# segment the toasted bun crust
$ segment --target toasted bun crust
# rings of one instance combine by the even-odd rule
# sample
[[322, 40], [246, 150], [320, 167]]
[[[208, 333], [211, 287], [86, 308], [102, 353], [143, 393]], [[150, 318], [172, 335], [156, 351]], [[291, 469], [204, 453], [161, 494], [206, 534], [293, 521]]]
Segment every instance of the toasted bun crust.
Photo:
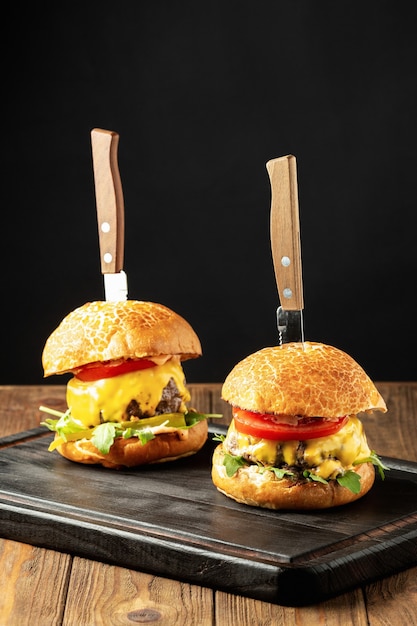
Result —
[[198, 337], [188, 322], [182, 317], [163, 305], [150, 302], [127, 300], [120, 302], [111, 302], [99, 301], [84, 304], [67, 315], [47, 340], [43, 351], [42, 360], [45, 377], [55, 374], [69, 372], [85, 364], [96, 362], [103, 362], [120, 359], [136, 359], [154, 356], [177, 355], [183, 360], [201, 356], [201, 345]]
[[334, 347], [320, 343], [304, 342], [264, 348], [252, 354], [238, 363], [228, 375], [222, 387], [222, 398], [233, 405], [252, 412], [304, 416], [338, 417], [343, 415], [375, 410], [386, 412], [386, 405], [374, 384], [358, 363], [346, 353]]
[[332, 479], [326, 484], [318, 482], [311, 482], [295, 483], [288, 479], [277, 479], [272, 472], [259, 473], [257, 464], [239, 468], [234, 476], [228, 478], [223, 462], [224, 456], [223, 445], [219, 444], [216, 448], [213, 455], [212, 476], [213, 483], [221, 493], [243, 504], [272, 509], [305, 510], [329, 508], [352, 502], [364, 496], [371, 488], [375, 479], [375, 471], [372, 464], [368, 463], [357, 466], [355, 470], [361, 477], [361, 493], [355, 494]]
[[98, 464], [111, 469], [119, 469], [123, 467], [134, 467], [149, 464], [175, 460], [196, 453], [204, 444], [207, 438], [208, 428], [206, 419], [189, 429], [182, 435], [176, 432], [159, 434], [144, 445], [135, 437], [127, 439], [120, 437], [115, 440], [108, 454], [103, 454], [98, 451], [89, 440], [85, 439], [75, 442], [67, 442], [58, 446], [56, 450], [63, 456], [72, 461], [84, 464]]

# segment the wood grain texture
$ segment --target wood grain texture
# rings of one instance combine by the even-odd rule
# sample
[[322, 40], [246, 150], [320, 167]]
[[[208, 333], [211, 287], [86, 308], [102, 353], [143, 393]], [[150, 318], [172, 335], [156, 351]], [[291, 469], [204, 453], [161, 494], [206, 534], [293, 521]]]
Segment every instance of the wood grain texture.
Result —
[[216, 593], [216, 623], [225, 626], [231, 624], [265, 626], [309, 626], [323, 623], [327, 626], [346, 626], [352, 624], [356, 626], [369, 626], [366, 614], [365, 601], [361, 590], [356, 590], [330, 600], [307, 607], [284, 607], [220, 592]]
[[39, 405], [51, 406], [59, 410], [65, 410], [66, 406], [65, 399], [65, 391], [66, 387], [61, 385], [27, 386], [0, 386], [0, 428], [1, 436], [4, 436], [24, 431], [38, 426], [45, 417], [38, 409]]
[[0, 625], [5, 626], [26, 626], [54, 624], [61, 624], [70, 576], [71, 556], [8, 540], [0, 539], [0, 568], [2, 584], [2, 592], [0, 596]]
[[365, 425], [370, 446], [380, 454], [397, 458], [417, 461], [417, 383], [400, 382], [396, 383], [388, 382], [377, 383], [378, 389], [386, 402], [388, 410], [386, 414], [371, 414], [360, 417]]
[[371, 626], [381, 626], [412, 625], [417, 624], [417, 567], [405, 571], [393, 576], [378, 581], [371, 585], [366, 587], [367, 610], [369, 618], [369, 622]]
[[211, 626], [213, 610], [213, 594], [211, 590], [201, 587], [192, 586], [178, 582], [118, 567], [111, 566], [76, 557], [73, 563], [71, 581], [68, 591], [68, 597], [63, 624], [66, 626], [83, 625], [127, 626], [133, 623], [155, 623], [159, 626], [181, 626], [185, 624], [198, 624], [204, 626]]

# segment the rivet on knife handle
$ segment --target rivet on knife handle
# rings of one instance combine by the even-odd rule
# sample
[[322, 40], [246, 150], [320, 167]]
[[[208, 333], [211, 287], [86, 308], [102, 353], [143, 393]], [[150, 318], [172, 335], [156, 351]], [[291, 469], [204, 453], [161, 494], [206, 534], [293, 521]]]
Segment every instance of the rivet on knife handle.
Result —
[[119, 272], [123, 269], [124, 251], [124, 204], [122, 186], [118, 166], [117, 156], [119, 136], [116, 132], [99, 129], [92, 129], [91, 137], [95, 187], [99, 235], [101, 266], [102, 274]]
[[302, 310], [304, 306], [302, 278], [300, 235], [296, 157], [289, 155], [268, 161], [266, 165], [271, 184], [271, 244], [274, 268], [281, 305], [287, 310]]

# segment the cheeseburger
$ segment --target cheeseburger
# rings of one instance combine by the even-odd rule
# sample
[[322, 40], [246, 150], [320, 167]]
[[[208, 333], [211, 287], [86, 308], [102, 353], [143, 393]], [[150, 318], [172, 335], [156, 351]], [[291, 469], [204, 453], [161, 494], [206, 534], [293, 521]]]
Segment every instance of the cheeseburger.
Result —
[[181, 361], [201, 356], [201, 346], [197, 335], [187, 321], [165, 306], [149, 302], [129, 300], [121, 302], [90, 302], [76, 309], [67, 315], [46, 341], [42, 356], [45, 377], [57, 374], [73, 374], [66, 387], [67, 412], [62, 413], [43, 407], [39, 407], [56, 418], [41, 423], [56, 433], [50, 448], [72, 461], [88, 464], [100, 464], [108, 468], [130, 467], [176, 459], [196, 453], [207, 440], [207, 416], [186, 408], [191, 396], [186, 387]]
[[337, 348], [319, 343], [305, 342], [265, 348], [252, 354], [237, 364], [228, 375], [222, 388], [222, 398], [232, 406], [232, 420], [226, 436], [216, 436], [222, 442], [214, 449], [211, 479], [220, 492], [241, 503], [273, 509], [316, 509], [333, 507], [351, 502], [365, 495], [374, 483], [376, 465], [383, 479], [385, 466], [368, 445], [363, 426], [357, 415], [362, 412], [387, 411], [385, 403], [372, 381], [355, 360]]

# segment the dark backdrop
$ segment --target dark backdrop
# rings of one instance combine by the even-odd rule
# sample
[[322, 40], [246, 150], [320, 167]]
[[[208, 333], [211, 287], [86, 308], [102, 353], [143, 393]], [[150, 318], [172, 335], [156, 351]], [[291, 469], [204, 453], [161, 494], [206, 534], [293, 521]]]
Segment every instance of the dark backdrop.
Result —
[[188, 381], [222, 381], [235, 362], [255, 350], [277, 342], [275, 313], [278, 301], [269, 243], [270, 186], [265, 167], [266, 160], [291, 153], [297, 156], [307, 339], [331, 343], [351, 353], [375, 380], [416, 379], [415, 301], [417, 260], [415, 233], [417, 116], [416, 79], [416, 8], [412, 2], [376, 0], [361, 2], [338, 0], [182, 1], [145, 0], [128, 2], [55, 3], [46, 11], [41, 3], [8, 9], [3, 25], [11, 31], [7, 46], [3, 44], [3, 133], [2, 266], [2, 351], [0, 383], [41, 383], [41, 351], [48, 335], [69, 311], [89, 300], [103, 299], [89, 133], [94, 126], [119, 132], [119, 163], [124, 191], [126, 218], [125, 264], [131, 298], [159, 301], [186, 317], [202, 339], [204, 357], [185, 365]]

